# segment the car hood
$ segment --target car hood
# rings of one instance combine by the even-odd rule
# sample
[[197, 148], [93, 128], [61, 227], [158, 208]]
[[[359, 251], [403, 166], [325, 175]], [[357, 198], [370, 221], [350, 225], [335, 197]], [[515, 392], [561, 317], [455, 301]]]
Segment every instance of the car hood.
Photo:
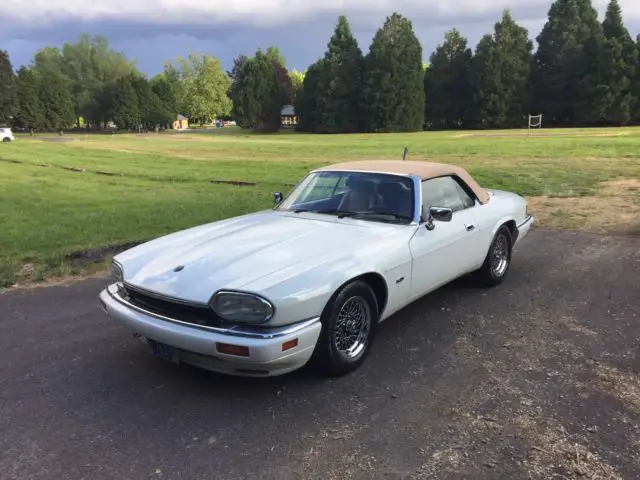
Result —
[[125, 282], [153, 292], [190, 301], [206, 303], [215, 291], [222, 288], [237, 289], [262, 277], [276, 272], [298, 264], [301, 271], [315, 258], [323, 256], [329, 261], [339, 258], [403, 227], [392, 225], [348, 219], [340, 220], [332, 216], [308, 214], [291, 214], [267, 211], [221, 221], [185, 230], [156, 239], [123, 252], [115, 257], [123, 266]]

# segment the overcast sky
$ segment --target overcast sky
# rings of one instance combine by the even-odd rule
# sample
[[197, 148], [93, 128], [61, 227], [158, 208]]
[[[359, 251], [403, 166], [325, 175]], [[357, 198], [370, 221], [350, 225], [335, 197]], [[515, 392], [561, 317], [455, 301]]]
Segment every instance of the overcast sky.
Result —
[[[164, 61], [190, 52], [216, 55], [228, 69], [233, 58], [240, 53], [252, 55], [258, 47], [279, 46], [290, 68], [304, 69], [322, 55], [339, 15], [346, 14], [362, 49], [365, 53], [375, 32], [392, 12], [397, 11], [410, 19], [423, 47], [425, 61], [442, 39], [445, 31], [453, 27], [460, 29], [474, 47], [482, 34], [489, 32], [500, 17], [503, 8], [509, 8], [516, 19], [529, 30], [530, 37], [535, 38], [545, 21], [551, 0], [214, 0], [4, 0], [0, 9], [0, 48], [8, 50], [15, 68], [30, 62], [34, 53], [43, 47], [75, 41], [80, 33], [107, 35], [112, 47], [134, 59], [141, 70], [150, 75], [160, 72]], [[620, 0], [626, 24], [634, 38], [640, 31], [640, 0]], [[607, 0], [594, 0], [593, 4], [603, 17]]]

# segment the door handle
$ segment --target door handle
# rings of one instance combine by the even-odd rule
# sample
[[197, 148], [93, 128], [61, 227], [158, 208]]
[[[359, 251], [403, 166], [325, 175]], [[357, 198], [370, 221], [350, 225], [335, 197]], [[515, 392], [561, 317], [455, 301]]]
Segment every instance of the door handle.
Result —
[[467, 224], [469, 225], [465, 225], [466, 231], [470, 231], [474, 230], [475, 226], [472, 224]]

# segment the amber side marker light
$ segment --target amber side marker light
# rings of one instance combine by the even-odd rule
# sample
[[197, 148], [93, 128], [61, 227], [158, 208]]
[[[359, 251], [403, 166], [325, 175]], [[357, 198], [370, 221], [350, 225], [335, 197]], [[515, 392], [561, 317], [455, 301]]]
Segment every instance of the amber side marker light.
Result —
[[295, 339], [289, 340], [283, 343], [282, 346], [282, 350], [283, 352], [291, 349], [296, 347], [298, 344], [298, 340], [296, 337]]
[[220, 343], [216, 343], [216, 348], [219, 353], [225, 354], [245, 357], [249, 357], [249, 347]]

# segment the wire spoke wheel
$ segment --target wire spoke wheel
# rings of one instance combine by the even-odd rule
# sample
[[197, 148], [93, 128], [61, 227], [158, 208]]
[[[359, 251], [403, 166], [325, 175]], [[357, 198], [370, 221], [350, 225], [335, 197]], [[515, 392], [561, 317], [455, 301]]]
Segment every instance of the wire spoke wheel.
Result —
[[372, 318], [370, 306], [364, 298], [355, 295], [344, 302], [339, 312], [335, 325], [335, 329], [333, 337], [335, 346], [340, 355], [344, 358], [350, 360], [356, 359], [366, 349]]
[[506, 272], [508, 265], [509, 258], [508, 257], [508, 240], [505, 235], [498, 235], [490, 255], [491, 255], [490, 261], [491, 269], [495, 276], [500, 277]]

